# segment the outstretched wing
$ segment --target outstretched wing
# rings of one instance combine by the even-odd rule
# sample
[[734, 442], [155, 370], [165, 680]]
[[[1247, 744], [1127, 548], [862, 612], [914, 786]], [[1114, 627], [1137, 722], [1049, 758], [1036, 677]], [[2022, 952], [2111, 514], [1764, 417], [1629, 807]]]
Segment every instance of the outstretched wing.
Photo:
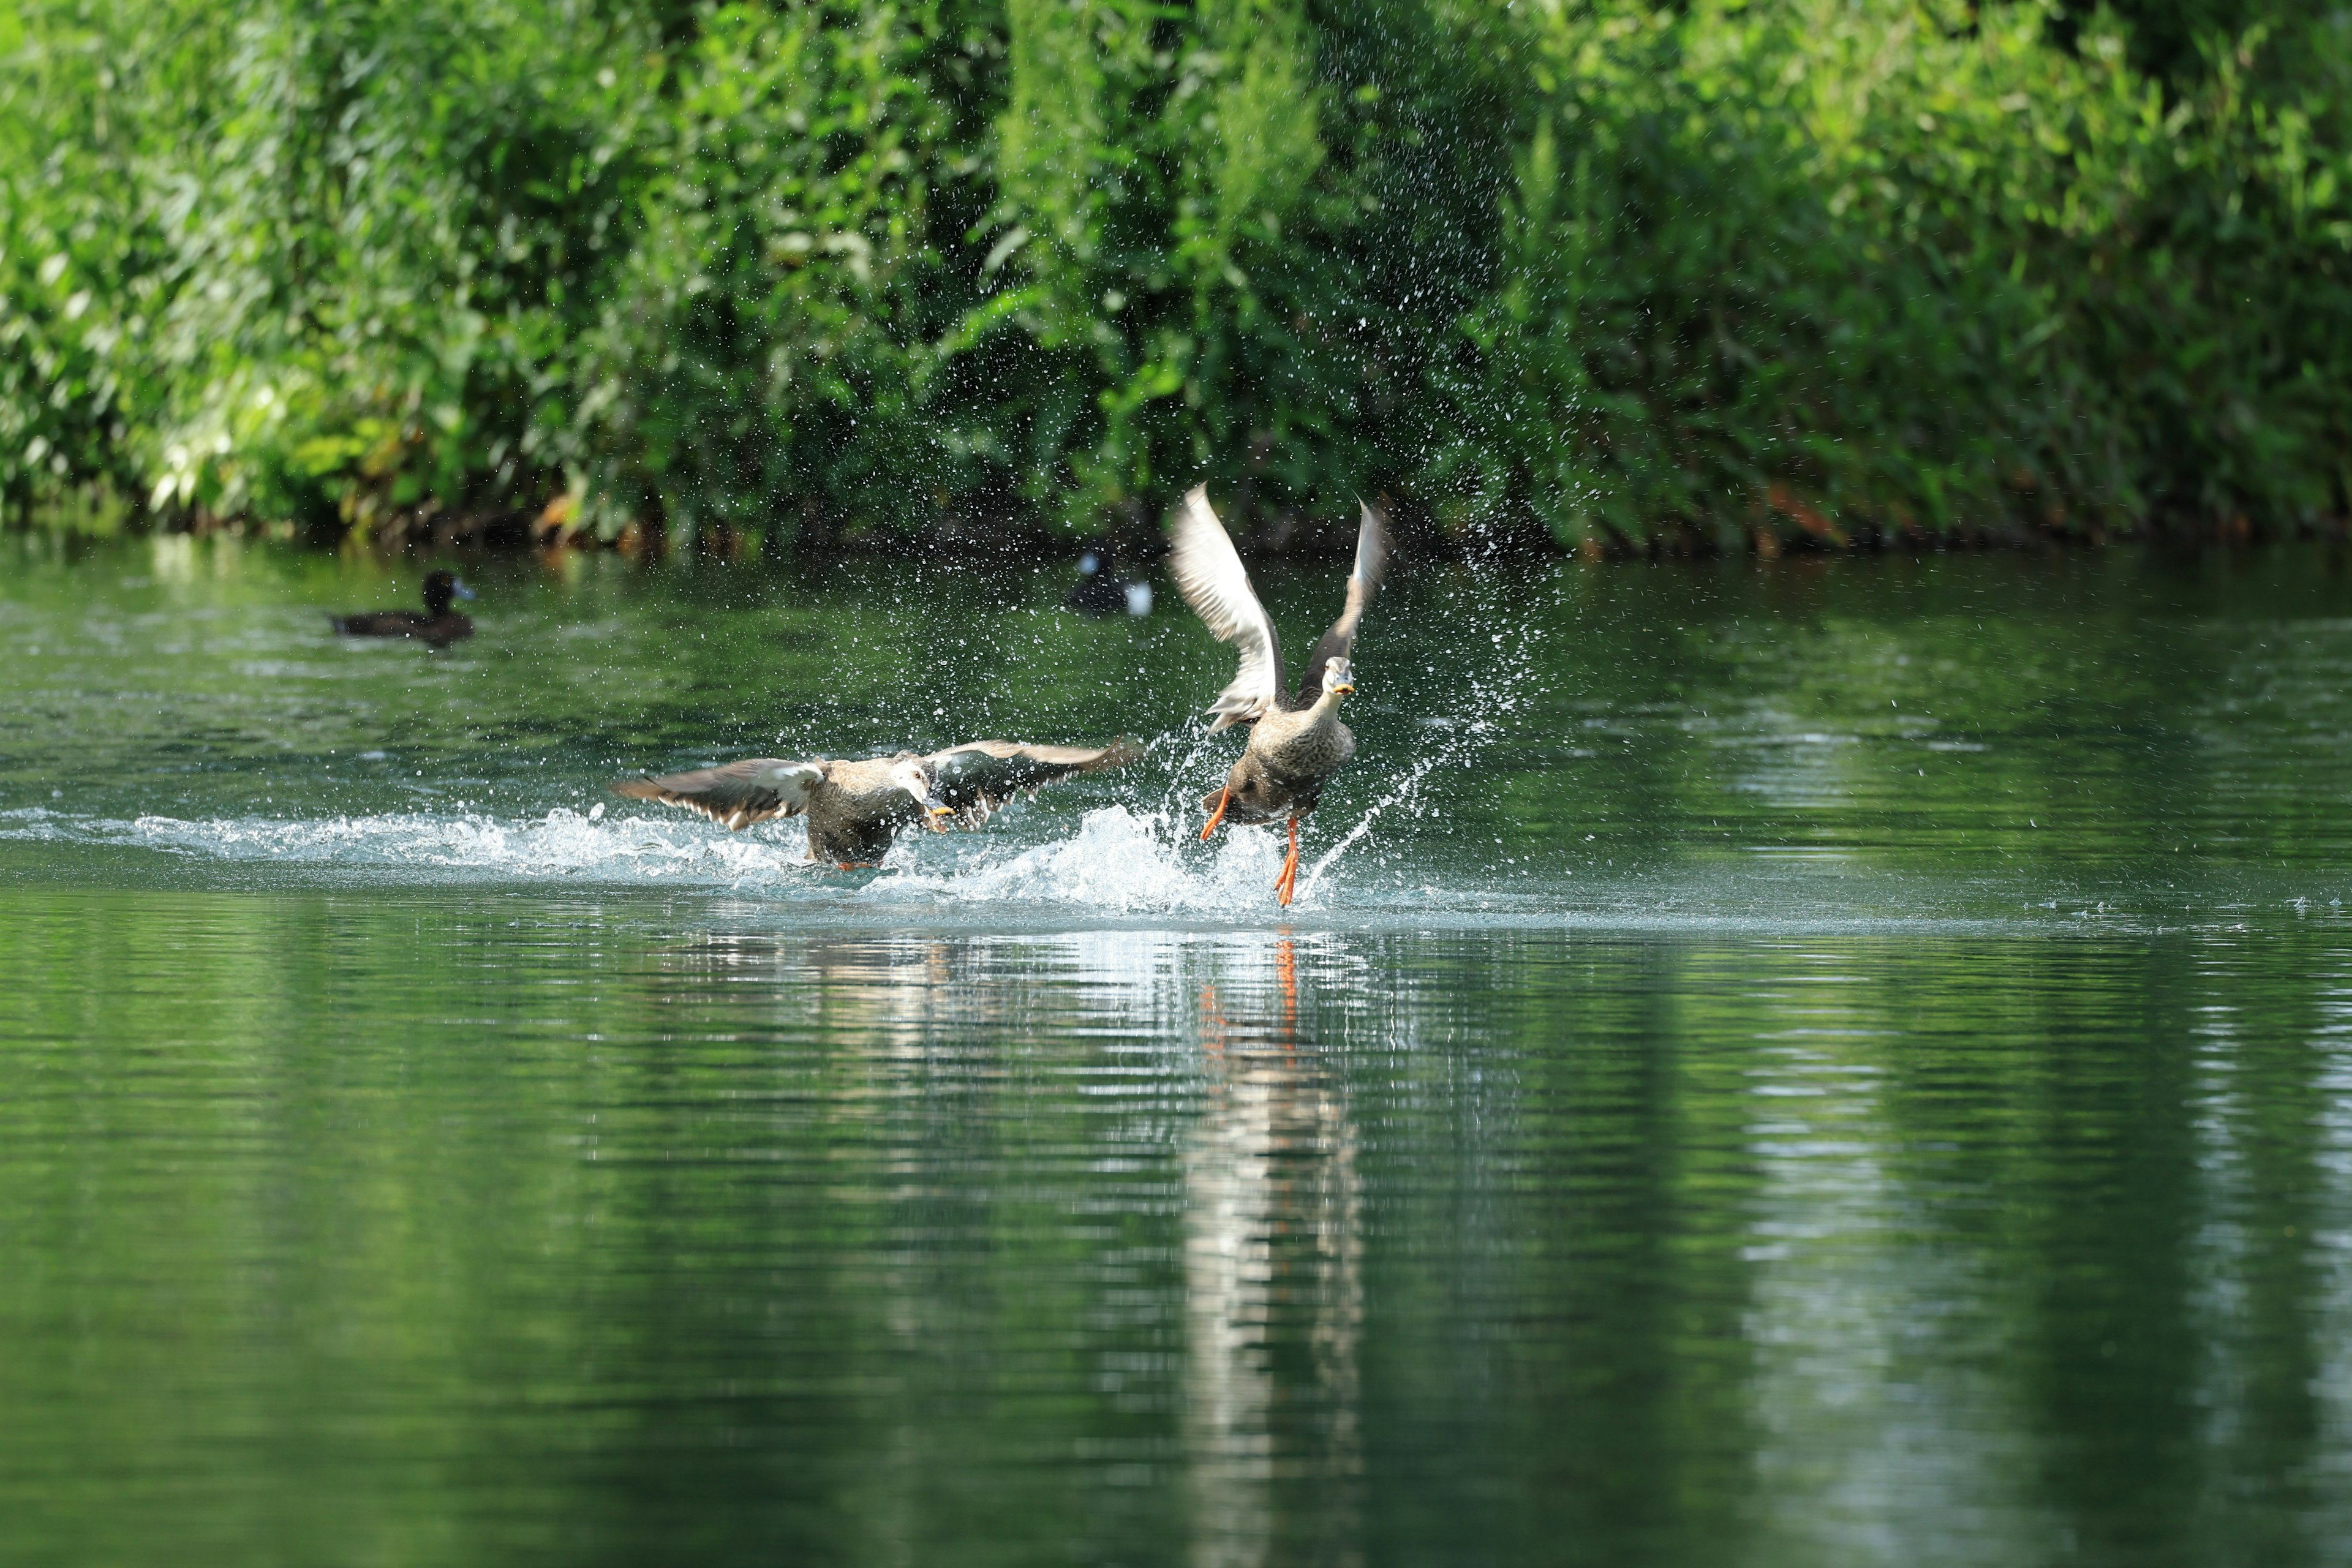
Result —
[[614, 793], [629, 798], [654, 801], [698, 812], [734, 831], [773, 817], [798, 815], [807, 809], [811, 794], [824, 779], [821, 763], [751, 758], [716, 768], [618, 782], [610, 786]]
[[955, 809], [968, 825], [976, 825], [1019, 792], [1032, 791], [1072, 774], [1123, 765], [1142, 756], [1142, 750], [1121, 739], [1101, 748], [1034, 745], [999, 741], [981, 741], [939, 752], [924, 759], [940, 802]]
[[1321, 637], [1300, 675], [1297, 700], [1308, 705], [1320, 697], [1326, 666], [1331, 658], [1352, 659], [1352, 645], [1361, 617], [1381, 579], [1390, 551], [1385, 529], [1379, 516], [1360, 499], [1360, 521], [1353, 568], [1348, 581], [1346, 602], [1341, 614]]
[[1172, 526], [1169, 566], [1182, 595], [1219, 641], [1238, 645], [1240, 670], [1208, 710], [1217, 716], [1212, 730], [1220, 730], [1242, 720], [1255, 720], [1277, 704], [1281, 685], [1281, 660], [1275, 626], [1255, 595], [1234, 544], [1208, 502], [1204, 485], [1189, 491]]

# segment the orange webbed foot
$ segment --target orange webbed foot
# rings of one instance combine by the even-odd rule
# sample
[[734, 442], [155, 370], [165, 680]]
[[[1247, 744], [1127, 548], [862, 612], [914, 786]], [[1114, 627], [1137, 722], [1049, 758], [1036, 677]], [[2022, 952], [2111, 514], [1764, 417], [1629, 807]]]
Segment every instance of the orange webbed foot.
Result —
[[1288, 851], [1276, 885], [1279, 905], [1288, 907], [1295, 896], [1299, 858], [1298, 837], [1298, 821], [1294, 816], [1288, 823]]
[[1232, 794], [1229, 784], [1221, 793], [1217, 806], [1202, 828], [1201, 837], [1203, 841], [1208, 839], [1222, 821], [1230, 804]]

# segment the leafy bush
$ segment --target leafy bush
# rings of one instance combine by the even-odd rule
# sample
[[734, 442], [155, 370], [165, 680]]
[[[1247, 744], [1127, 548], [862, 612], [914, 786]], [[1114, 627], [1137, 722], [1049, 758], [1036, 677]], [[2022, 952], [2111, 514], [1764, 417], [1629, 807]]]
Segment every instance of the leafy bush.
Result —
[[608, 536], [637, 524], [792, 536], [1138, 525], [1203, 477], [1258, 514], [1344, 515], [1350, 491], [1420, 500], [1451, 528], [1542, 526], [1564, 543], [1612, 547], [2001, 529], [2291, 528], [2341, 520], [2352, 497], [2347, 103], [2352, 46], [2330, 15], [2143, 0], [2139, 34], [2111, 13], [1908, 0], [1487, 6], [1459, 0], [835, 0], [693, 5], [669, 0], [0, 0], [0, 509], [16, 517], [240, 519], [310, 532], [562, 521]]
[[934, 237], [937, 202], [953, 199], [957, 155], [952, 104], [932, 93], [940, 56], [956, 48], [937, 17], [879, 5], [859, 10], [728, 8], [705, 14], [698, 35], [685, 46], [659, 123], [650, 128], [635, 244], [595, 336], [579, 420], [564, 447], [593, 518], [609, 527], [633, 512], [666, 510], [674, 527], [756, 528], [780, 515], [837, 526], [834, 510], [845, 507], [898, 527], [915, 527], [973, 480], [969, 461], [959, 461], [955, 416], [930, 396], [948, 334], [970, 304], [971, 289]]
[[1499, 288], [1465, 322], [1479, 353], [1451, 390], [1471, 416], [1436, 466], [1465, 515], [1527, 502], [1564, 542], [1641, 542], [1666, 530], [1733, 538], [1750, 528], [1831, 536], [2024, 525], [2116, 531], [2153, 520], [2305, 523], [2343, 516], [2352, 346], [2341, 136], [2315, 110], [2249, 98], [2242, 67], [2262, 45], [2252, 37], [2192, 95], [2173, 100], [2124, 66], [2118, 35], [2092, 30], [2073, 53], [2049, 46], [2042, 12], [2023, 5], [1942, 18], [1918, 5], [1793, 0], [1768, 10], [1731, 5], [1556, 17], [1541, 36], [1536, 72], [1546, 111], [1520, 158]]

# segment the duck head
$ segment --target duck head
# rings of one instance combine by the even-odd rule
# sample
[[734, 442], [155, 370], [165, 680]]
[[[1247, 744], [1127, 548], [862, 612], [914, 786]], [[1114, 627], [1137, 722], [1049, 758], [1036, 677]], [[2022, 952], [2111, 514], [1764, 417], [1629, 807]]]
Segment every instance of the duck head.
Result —
[[477, 598], [474, 591], [448, 571], [437, 570], [426, 575], [423, 587], [423, 596], [427, 614], [436, 618], [449, 613], [453, 599], [471, 601]]
[[1356, 689], [1351, 660], [1342, 658], [1335, 658], [1328, 660], [1324, 671], [1322, 691], [1325, 699], [1334, 701], [1353, 694]]
[[929, 769], [921, 759], [910, 757], [902, 760], [892, 769], [891, 777], [892, 784], [911, 796], [923, 812], [922, 820], [934, 831], [946, 831], [946, 820], [954, 815], [954, 809], [938, 797], [936, 784]]

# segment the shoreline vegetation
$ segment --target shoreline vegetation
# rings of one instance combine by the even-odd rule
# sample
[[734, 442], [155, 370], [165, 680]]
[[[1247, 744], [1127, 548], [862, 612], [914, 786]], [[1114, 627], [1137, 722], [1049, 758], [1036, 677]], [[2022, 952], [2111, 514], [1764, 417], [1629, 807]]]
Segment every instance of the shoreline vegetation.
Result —
[[999, 552], [1108, 533], [1142, 540], [1196, 481], [1266, 548], [1337, 552], [1352, 535], [1355, 493], [1383, 500], [1408, 549], [1499, 541], [1612, 555], [2339, 531], [2352, 514], [2352, 14], [2289, 0], [2137, 0], [2127, 7], [1874, 0], [1481, 5], [1451, 0], [909, 0], [904, 4], [692, 5], [666, 0], [0, 0], [0, 521], [81, 531], [241, 529], [317, 542], [571, 543], [785, 554], [907, 548]]

